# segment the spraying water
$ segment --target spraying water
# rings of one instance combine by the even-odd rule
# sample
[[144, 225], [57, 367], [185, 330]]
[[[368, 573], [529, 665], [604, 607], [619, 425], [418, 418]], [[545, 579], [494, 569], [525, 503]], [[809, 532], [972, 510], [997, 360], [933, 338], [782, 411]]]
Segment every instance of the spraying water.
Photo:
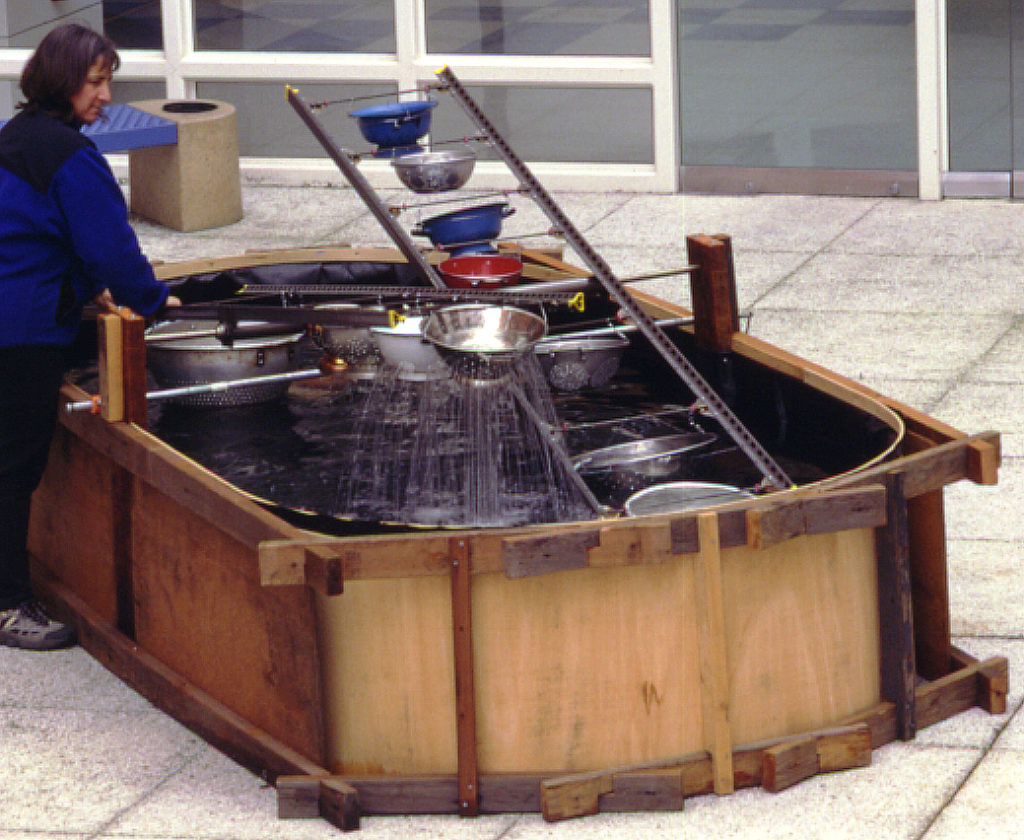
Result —
[[457, 527], [510, 526], [591, 518], [593, 511], [545, 439], [556, 423], [555, 407], [535, 354], [527, 353], [515, 360], [496, 366], [474, 359], [424, 375], [410, 373], [394, 365], [384, 365], [356, 415], [352, 464], [339, 477], [336, 514], [360, 518]]

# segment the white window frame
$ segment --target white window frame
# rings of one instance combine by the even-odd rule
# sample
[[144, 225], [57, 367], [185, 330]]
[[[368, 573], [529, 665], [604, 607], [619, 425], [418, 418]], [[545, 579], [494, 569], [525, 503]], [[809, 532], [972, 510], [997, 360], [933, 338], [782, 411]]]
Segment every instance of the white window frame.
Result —
[[[164, 81], [168, 98], [194, 98], [197, 81], [277, 81], [283, 84], [385, 82], [405, 90], [433, 81], [436, 68], [448, 63], [466, 85], [491, 84], [645, 88], [651, 91], [653, 154], [652, 164], [530, 163], [531, 167], [553, 189], [678, 192], [681, 142], [677, 53], [676, 3], [671, 0], [649, 0], [651, 57], [533, 56], [489, 56], [428, 54], [426, 48], [424, 0], [394, 0], [396, 51], [394, 55], [231, 52], [196, 51], [193, 36], [193, 0], [162, 0], [164, 51], [123, 50], [120, 78], [136, 81]], [[943, 177], [948, 171], [948, 132], [946, 108], [945, 7], [943, 0], [916, 0], [918, 160], [921, 198], [941, 198]], [[254, 179], [284, 183], [343, 182], [332, 162], [322, 159], [243, 158], [242, 173]], [[473, 183], [486, 188], [514, 186], [501, 164], [480, 164]], [[30, 50], [0, 49], [0, 79], [16, 80]], [[367, 178], [386, 184], [386, 166], [378, 162], [366, 163]]]

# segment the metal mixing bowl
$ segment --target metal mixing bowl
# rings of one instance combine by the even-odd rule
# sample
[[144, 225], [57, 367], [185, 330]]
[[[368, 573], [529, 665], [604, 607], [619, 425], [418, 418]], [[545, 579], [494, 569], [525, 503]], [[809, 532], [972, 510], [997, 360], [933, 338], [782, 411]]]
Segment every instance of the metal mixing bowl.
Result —
[[403, 184], [411, 190], [418, 193], [434, 193], [454, 190], [459, 188], [467, 182], [475, 167], [476, 155], [472, 150], [460, 151], [447, 150], [416, 153], [392, 159], [392, 165]]
[[[229, 347], [215, 337], [165, 340], [147, 345], [147, 365], [161, 389], [284, 373], [294, 369], [297, 343], [304, 337], [302, 331], [280, 335], [236, 340]], [[288, 382], [277, 382], [233, 388], [217, 392], [177, 397], [170, 401], [194, 407], [216, 407], [254, 404], [271, 400], [283, 395], [288, 390]], [[159, 322], [150, 328], [146, 335], [162, 336], [216, 329], [217, 321], [182, 321]], [[256, 325], [262, 322], [240, 322], [239, 327]]]
[[448, 374], [448, 368], [443, 358], [435, 346], [423, 337], [424, 316], [409, 316], [393, 327], [371, 327], [370, 330], [376, 340], [383, 358], [386, 363], [397, 368], [399, 377], [405, 379], [430, 379], [439, 378]]
[[468, 304], [439, 309], [431, 313], [424, 328], [424, 337], [440, 348], [458, 354], [473, 354], [488, 362], [512, 361], [531, 349], [546, 332], [546, 323], [541, 317], [516, 307]]

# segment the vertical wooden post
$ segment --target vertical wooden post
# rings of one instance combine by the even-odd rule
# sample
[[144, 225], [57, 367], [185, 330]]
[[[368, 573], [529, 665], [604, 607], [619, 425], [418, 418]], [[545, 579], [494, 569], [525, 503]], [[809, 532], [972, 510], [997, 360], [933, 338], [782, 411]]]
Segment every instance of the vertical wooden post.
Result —
[[144, 429], [147, 425], [146, 373], [145, 318], [125, 308], [121, 308], [119, 312], [123, 326], [122, 357], [124, 392], [124, 420], [136, 424]]
[[98, 317], [100, 407], [102, 416], [109, 422], [133, 422], [145, 429], [146, 423], [146, 388], [145, 319], [125, 308], [120, 308], [117, 312], [101, 313]]
[[915, 692], [916, 674], [910, 570], [907, 501], [904, 491], [904, 475], [897, 470], [885, 477], [887, 523], [876, 531], [876, 544], [879, 611], [880, 679], [882, 699], [895, 703], [898, 736], [903, 740], [914, 739], [916, 732]]
[[476, 816], [478, 812], [478, 782], [471, 610], [471, 560], [468, 539], [453, 536], [449, 541], [449, 557], [453, 567], [451, 572], [457, 726], [458, 788], [458, 807], [460, 816]]
[[721, 568], [721, 560], [718, 515], [712, 511], [697, 515], [698, 545], [696, 569], [702, 708], [704, 739], [711, 755], [714, 791], [718, 794], [732, 793], [734, 789], [731, 730], [729, 716], [729, 694]]
[[907, 500], [908, 516], [909, 557], [916, 664], [917, 672], [930, 681], [949, 674], [951, 650], [951, 627], [948, 592], [947, 559], [943, 491], [942, 488]]
[[732, 337], [739, 328], [737, 297], [730, 236], [723, 234], [711, 236], [700, 234], [686, 237], [688, 261], [697, 267], [690, 275], [692, 308], [694, 315], [694, 331], [696, 344], [700, 348], [719, 353], [727, 352], [731, 349]]
[[109, 422], [121, 422], [124, 418], [123, 347], [123, 322], [119, 315], [112, 313], [101, 313], [97, 319], [98, 339], [98, 366], [101, 416]]

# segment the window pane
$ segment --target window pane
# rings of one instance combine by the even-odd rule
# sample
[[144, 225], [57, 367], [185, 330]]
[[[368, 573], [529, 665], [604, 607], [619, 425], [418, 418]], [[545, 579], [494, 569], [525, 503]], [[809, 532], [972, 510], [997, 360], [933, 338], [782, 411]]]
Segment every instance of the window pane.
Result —
[[433, 52], [508, 55], [610, 55], [650, 56], [650, 26], [647, 0], [507, 0], [425, 0], [428, 51]]
[[356, 52], [395, 53], [394, 3], [388, 2], [368, 2], [362, 0], [207, 0], [195, 0], [195, 40], [197, 48], [203, 50], [249, 50], [295, 52]]
[[[519, 156], [525, 160], [551, 162], [584, 162], [653, 163], [652, 101], [649, 89], [529, 88], [497, 86], [466, 87], [470, 95]], [[446, 107], [447, 94], [440, 94], [440, 104], [434, 111], [432, 138], [435, 142], [476, 134], [477, 128], [454, 100]]]
[[964, 172], [1011, 171], [1011, 73], [1010, 12], [1006, 0], [947, 0], [947, 23], [950, 170]]
[[[241, 156], [297, 158], [327, 158], [326, 152], [287, 100], [283, 83], [254, 83], [206, 82], [197, 84], [197, 98], [229, 102], [235, 107], [238, 126], [239, 152]], [[360, 136], [355, 120], [347, 116], [350, 111], [389, 100], [379, 98], [363, 101], [359, 97], [393, 93], [395, 89], [382, 85], [350, 85], [304, 84], [298, 88], [308, 103], [338, 102], [318, 111], [317, 117], [333, 140], [342, 148], [355, 152], [368, 151], [370, 147]]]
[[102, 4], [105, 34], [113, 40], [120, 49], [144, 49], [161, 50], [163, 44], [160, 0], [103, 0]]
[[684, 165], [917, 170], [915, 33], [913, 0], [881, 0], [865, 4], [840, 0], [769, 0], [755, 5], [734, 0], [712, 3], [701, 0], [683, 0], [679, 13], [682, 82], [681, 109]]
[[166, 98], [166, 84], [162, 81], [124, 81], [115, 75], [112, 87], [113, 104], [128, 104], [132, 102]]

